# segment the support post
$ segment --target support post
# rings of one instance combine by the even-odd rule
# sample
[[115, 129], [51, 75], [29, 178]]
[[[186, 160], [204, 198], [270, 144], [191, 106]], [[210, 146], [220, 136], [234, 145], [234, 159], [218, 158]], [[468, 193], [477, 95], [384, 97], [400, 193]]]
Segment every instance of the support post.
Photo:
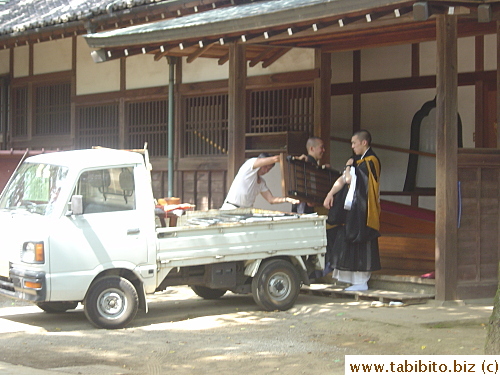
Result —
[[319, 77], [314, 80], [314, 136], [320, 137], [323, 141], [325, 145], [325, 152], [323, 158], [323, 163], [330, 163], [330, 139], [331, 117], [331, 76], [332, 72], [331, 65], [331, 53], [322, 53], [321, 49], [315, 49], [315, 68], [319, 70]]
[[496, 91], [497, 93], [496, 98], [497, 106], [496, 104], [497, 110], [497, 118], [495, 123], [496, 141], [496, 147], [500, 149], [500, 132], [498, 131], [498, 127], [500, 115], [500, 21], [496, 21], [497, 31], [496, 36], [497, 52], [497, 61], [496, 84]]
[[229, 44], [229, 71], [228, 94], [228, 167], [227, 176], [228, 186], [230, 186], [239, 168], [243, 163], [245, 159], [246, 105], [246, 78], [247, 72], [245, 47], [238, 43], [234, 42]]
[[175, 83], [175, 69], [177, 58], [168, 56], [169, 72], [168, 100], [168, 119], [167, 130], [168, 148], [167, 152], [168, 160], [168, 173], [167, 177], [168, 183], [168, 197], [173, 197], [174, 185], [174, 107], [175, 99], [174, 95]]
[[458, 228], [458, 182], [457, 159], [458, 146], [457, 129], [458, 113], [457, 100], [458, 86], [457, 63], [457, 21], [456, 16], [448, 15], [438, 15], [436, 21], [437, 51], [437, 63], [436, 138], [437, 142], [436, 153], [436, 299], [442, 301], [457, 300], [457, 275], [458, 257], [457, 244]]
[[8, 119], [9, 111], [7, 110], [8, 106], [8, 96], [9, 86], [6, 78], [0, 80], [2, 92], [0, 96], [2, 101], [0, 105], [3, 109], [1, 123], [2, 127], [1, 132], [2, 130], [2, 145], [1, 149], [6, 150], [8, 142]]

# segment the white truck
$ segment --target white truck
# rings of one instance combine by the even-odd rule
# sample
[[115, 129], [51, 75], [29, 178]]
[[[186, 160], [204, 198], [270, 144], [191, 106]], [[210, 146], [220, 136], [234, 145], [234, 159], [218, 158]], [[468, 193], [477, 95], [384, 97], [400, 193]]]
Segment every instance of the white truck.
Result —
[[251, 209], [228, 211], [213, 210], [187, 212], [179, 218], [177, 226], [158, 226], [148, 161], [140, 153], [122, 150], [102, 149], [89, 149], [42, 154], [27, 158], [14, 173], [0, 196], [0, 225], [2, 229], [0, 252], [0, 294], [32, 302], [48, 313], [61, 313], [83, 304], [86, 317], [95, 326], [109, 329], [122, 328], [132, 321], [139, 308], [147, 312], [147, 295], [178, 285], [189, 285], [198, 296], [207, 299], [218, 299], [229, 290], [235, 293], [252, 293], [255, 302], [264, 310], [287, 310], [294, 305], [302, 283], [309, 284], [308, 273], [323, 269], [326, 246], [325, 216], [297, 215]]

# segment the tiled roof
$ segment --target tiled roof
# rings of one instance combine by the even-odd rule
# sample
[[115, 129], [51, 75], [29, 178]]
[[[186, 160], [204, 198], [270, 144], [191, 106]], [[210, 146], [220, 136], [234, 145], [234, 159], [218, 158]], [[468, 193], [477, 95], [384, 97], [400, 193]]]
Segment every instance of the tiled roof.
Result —
[[[354, 12], [362, 12], [374, 5], [378, 1], [370, 0], [269, 0], [220, 9], [213, 10], [198, 14], [193, 14], [180, 18], [173, 18], [147, 24], [137, 25], [125, 28], [90, 34], [85, 35], [88, 44], [93, 48], [101, 48], [167, 42], [191, 38], [197, 38], [204, 39], [220, 35], [242, 32], [259, 28], [272, 28], [286, 23], [309, 22], [325, 17]], [[408, 0], [384, 0], [384, 5], [394, 5], [405, 4]]]
[[[32, 29], [36, 29], [97, 16], [115, 11], [121, 10], [147, 4], [160, 2], [160, 0], [11, 0], [6, 2], [0, 2], [0, 35], [10, 34], [22, 32]], [[170, 1], [163, 1], [167, 3]]]

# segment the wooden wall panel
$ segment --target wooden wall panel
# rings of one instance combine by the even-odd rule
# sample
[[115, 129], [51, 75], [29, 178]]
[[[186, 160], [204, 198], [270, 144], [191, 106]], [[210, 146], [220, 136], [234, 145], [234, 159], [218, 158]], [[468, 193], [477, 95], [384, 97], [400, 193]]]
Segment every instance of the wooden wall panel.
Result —
[[499, 230], [500, 226], [500, 164], [498, 159], [499, 151], [476, 149], [459, 151], [458, 179], [460, 183], [461, 198], [461, 210], [462, 214], [458, 231], [458, 259], [457, 274], [458, 278], [457, 297], [461, 299], [493, 297], [498, 281], [499, 246], [500, 242]]

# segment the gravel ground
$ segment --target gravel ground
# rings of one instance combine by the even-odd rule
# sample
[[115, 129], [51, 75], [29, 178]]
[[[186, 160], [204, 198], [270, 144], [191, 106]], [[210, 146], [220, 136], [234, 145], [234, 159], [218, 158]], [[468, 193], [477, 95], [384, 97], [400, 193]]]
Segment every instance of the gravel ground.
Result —
[[178, 287], [150, 297], [149, 314], [140, 313], [128, 328], [117, 330], [97, 329], [87, 322], [81, 306], [64, 314], [48, 314], [29, 304], [16, 302], [0, 297], [0, 362], [35, 369], [51, 369], [58, 373], [91, 375], [96, 374], [110, 375], [119, 374], [149, 375], [170, 373], [181, 374], [233, 374], [239, 372], [246, 374], [344, 374], [344, 355], [389, 354], [451, 354], [462, 355], [483, 354], [486, 335], [486, 324], [493, 308], [490, 304], [456, 305], [443, 307], [432, 301], [425, 304], [400, 307], [371, 307], [370, 303], [301, 294], [294, 308], [284, 312], [265, 312], [258, 309], [250, 295], [236, 295], [229, 293], [219, 300], [211, 301], [199, 299], [188, 287]]

